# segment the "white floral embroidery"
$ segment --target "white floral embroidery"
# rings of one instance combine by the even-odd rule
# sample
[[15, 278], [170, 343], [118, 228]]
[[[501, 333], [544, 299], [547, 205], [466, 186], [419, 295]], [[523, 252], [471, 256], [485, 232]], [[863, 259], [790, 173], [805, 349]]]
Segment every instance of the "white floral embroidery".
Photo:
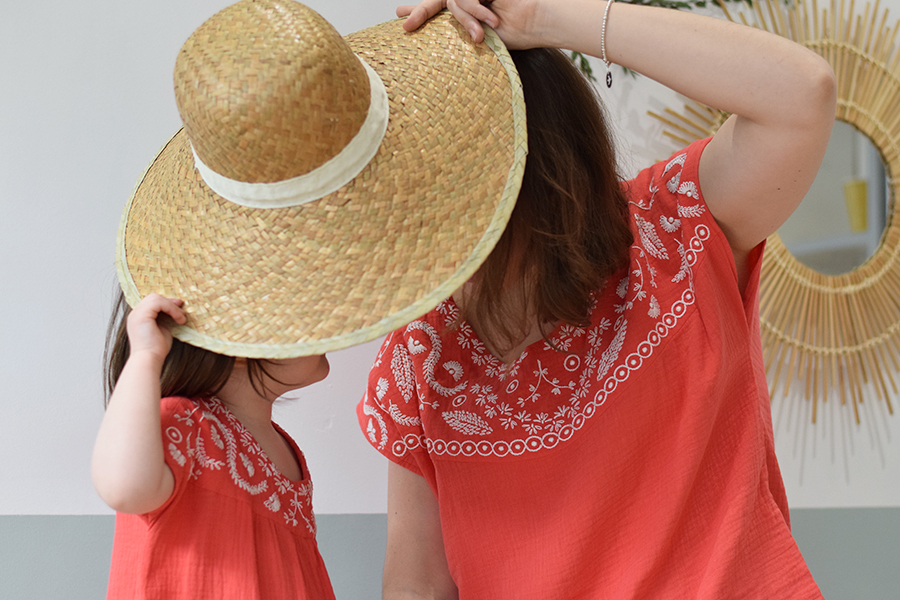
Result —
[[656, 232], [653, 224], [638, 215], [634, 215], [640, 239], [645, 250], [652, 256], [658, 259], [668, 259], [668, 254], [664, 244]]
[[419, 417], [405, 416], [395, 404], [391, 404], [389, 408], [389, 413], [393, 421], [401, 425], [408, 426], [406, 427], [419, 425], [421, 421]]
[[460, 363], [456, 361], [452, 361], [444, 363], [443, 367], [452, 376], [455, 381], [459, 381], [463, 375], [463, 369]]
[[186, 458], [182, 452], [178, 448], [173, 442], [168, 445], [169, 452], [173, 459], [181, 466], [185, 466], [186, 462]]
[[[386, 424], [380, 413], [372, 406], [367, 402], [363, 407], [364, 414], [371, 417], [368, 422], [367, 429], [370, 442], [375, 445], [380, 449], [384, 449], [389, 439]], [[372, 418], [376, 420], [379, 426], [380, 432], [380, 439], [376, 440], [374, 425]]]
[[695, 183], [691, 181], [688, 181], [681, 184], [678, 189], [678, 193], [689, 197], [695, 199], [699, 199], [699, 189]]
[[382, 400], [387, 392], [389, 388], [389, 381], [383, 377], [379, 379], [375, 389], [377, 399]]
[[249, 476], [252, 477], [255, 475], [255, 469], [252, 463], [248, 457], [244, 453], [239, 453], [239, 456], [247, 471]]
[[678, 213], [679, 217], [684, 218], [695, 218], [703, 215], [706, 209], [703, 205], [697, 204], [699, 205], [687, 206], [678, 205]]
[[443, 419], [454, 429], [466, 435], [478, 435], [482, 436], [491, 434], [493, 431], [489, 424], [475, 413], [463, 411], [447, 411], [442, 413]]
[[[179, 466], [186, 466], [189, 457], [192, 461], [189, 479], [213, 476], [227, 467], [228, 479], [237, 487], [252, 497], [259, 497], [258, 502], [274, 513], [282, 511], [288, 524], [293, 525], [304, 523], [311, 533], [315, 532], [312, 510], [312, 487], [309, 481], [293, 482], [282, 476], [262, 451], [256, 441], [234, 416], [216, 399], [196, 401], [196, 406], [186, 411], [172, 415], [175, 424], [165, 429], [170, 442], [168, 447], [169, 453]], [[283, 511], [285, 498], [290, 498], [288, 509]], [[255, 457], [259, 470], [251, 457]]]
[[461, 384], [452, 388], [447, 388], [436, 381], [434, 372], [442, 350], [442, 343], [436, 330], [431, 326], [421, 321], [415, 321], [407, 326], [406, 331], [411, 332], [419, 329], [427, 335], [432, 345], [431, 350], [424, 363], [424, 376], [426, 381], [430, 387], [441, 395], [446, 397], [454, 395], [466, 388], [467, 382]]
[[680, 227], [681, 223], [680, 219], [674, 218], [675, 217], [660, 216], [660, 225], [666, 232], [670, 233], [674, 233]]
[[[603, 293], [604, 315], [595, 316], [590, 327], [559, 326], [536, 351], [538, 360], [527, 359], [527, 352], [511, 365], [505, 365], [489, 352], [468, 323], [459, 320], [459, 308], [449, 299], [435, 309], [447, 326], [457, 328], [447, 339], [446, 354], [437, 328], [424, 318], [410, 324], [395, 345], [406, 354], [428, 352], [426, 359], [416, 358], [416, 404], [401, 403], [394, 387], [377, 380], [367, 397], [364, 413], [370, 416], [365, 428], [371, 442], [397, 456], [419, 448], [437, 456], [516, 456], [551, 448], [572, 438], [630, 375], [641, 368], [672, 330], [682, 322], [694, 300], [692, 268], [711, 233], [705, 224], [689, 221], [707, 213], [703, 205], [679, 206], [678, 199], [700, 199], [699, 187], [682, 174], [688, 154], [682, 153], [670, 160], [660, 176], [671, 196], [658, 196], [657, 180], [651, 177], [648, 194], [630, 193], [636, 240], [631, 252], [631, 263], [625, 276], [609, 282]], [[392, 441], [381, 415], [407, 429]], [[410, 427], [419, 417], [408, 413], [417, 405], [423, 426]], [[657, 200], [668, 204], [658, 209], [664, 215], [649, 212]], [[600, 297], [594, 296], [591, 309], [596, 310]], [[436, 366], [442, 366], [440, 381], [435, 376]]]
[[394, 347], [391, 363], [391, 367], [395, 381], [405, 401], [409, 402], [412, 397], [415, 384], [412, 360], [404, 346], [398, 345]]
[[280, 500], [277, 493], [273, 493], [269, 498], [264, 504], [267, 508], [273, 512], [279, 512], [281, 505]]

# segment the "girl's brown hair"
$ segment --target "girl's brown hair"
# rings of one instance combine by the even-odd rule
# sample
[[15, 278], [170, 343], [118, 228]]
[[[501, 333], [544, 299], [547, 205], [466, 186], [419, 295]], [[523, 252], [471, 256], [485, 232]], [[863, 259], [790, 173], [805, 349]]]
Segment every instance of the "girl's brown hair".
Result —
[[[553, 49], [510, 51], [523, 84], [527, 114], [528, 154], [522, 187], [508, 226], [497, 245], [471, 281], [462, 315], [475, 315], [487, 326], [481, 332], [489, 346], [507, 352], [527, 332], [532, 318], [539, 324], [561, 321], [581, 327], [587, 323], [592, 293], [601, 288], [605, 279], [627, 264], [628, 250], [634, 239], [629, 226], [627, 199], [620, 185], [613, 144], [596, 90], [561, 51]], [[512, 292], [525, 299], [525, 315], [502, 300]]]
[[[189, 398], [205, 398], [213, 396], [221, 390], [231, 374], [235, 363], [235, 357], [222, 355], [173, 339], [172, 347], [164, 362], [160, 378], [162, 397], [177, 396]], [[131, 311], [121, 291], [119, 291], [108, 327], [104, 359], [104, 404], [108, 404], [110, 396], [130, 354], [130, 347], [126, 331], [127, 318]], [[254, 390], [262, 396], [266, 392], [265, 377], [277, 382], [266, 370], [264, 359], [246, 359], [250, 382]], [[165, 315], [161, 315], [161, 321], [169, 318]]]

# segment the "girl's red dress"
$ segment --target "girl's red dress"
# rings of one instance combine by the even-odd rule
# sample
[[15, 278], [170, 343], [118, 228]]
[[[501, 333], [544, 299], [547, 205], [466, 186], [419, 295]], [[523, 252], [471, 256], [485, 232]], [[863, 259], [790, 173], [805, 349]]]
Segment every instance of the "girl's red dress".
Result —
[[162, 399], [162, 430], [166, 462], [175, 475], [175, 489], [170, 499], [156, 511], [143, 515], [117, 514], [108, 599], [233, 600], [334, 600], [334, 595], [315, 537], [316, 530], [312, 506], [312, 485], [304, 457], [294, 441], [279, 429], [291, 445], [301, 465], [304, 480], [295, 482], [282, 476], [241, 423], [217, 400], [192, 400], [184, 398]]

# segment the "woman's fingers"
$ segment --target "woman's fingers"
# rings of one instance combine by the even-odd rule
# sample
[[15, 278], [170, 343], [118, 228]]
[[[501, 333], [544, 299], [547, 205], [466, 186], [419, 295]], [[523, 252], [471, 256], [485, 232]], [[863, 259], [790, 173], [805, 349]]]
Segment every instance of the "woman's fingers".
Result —
[[423, 0], [419, 5], [408, 5], [400, 6], [395, 10], [398, 17], [408, 16], [408, 18], [403, 24], [403, 28], [407, 31], [413, 31], [417, 29], [429, 19], [442, 10], [446, 5], [445, 0]]
[[[491, 9], [479, 0], [452, 0], [457, 6], [460, 11], [469, 15], [478, 21], [486, 23], [490, 26], [496, 28], [499, 24], [499, 18]], [[460, 19], [456, 12], [452, 13]], [[451, 0], [447, 0], [449, 5]]]
[[484, 38], [484, 32], [481, 23], [482, 21], [493, 27], [497, 27], [499, 20], [495, 14], [478, 0], [424, 0], [418, 5], [408, 5], [400, 6], [395, 10], [398, 17], [408, 16], [402, 27], [407, 31], [413, 31], [419, 28], [429, 19], [446, 7], [465, 28], [475, 42], [481, 42]]

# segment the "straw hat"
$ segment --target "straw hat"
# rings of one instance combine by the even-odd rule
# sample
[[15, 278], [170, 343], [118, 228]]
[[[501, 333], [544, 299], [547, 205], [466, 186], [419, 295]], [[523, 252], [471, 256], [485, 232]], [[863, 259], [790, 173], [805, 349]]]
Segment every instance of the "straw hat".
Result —
[[174, 330], [175, 337], [193, 345], [235, 356], [279, 358], [322, 353], [373, 339], [426, 313], [466, 281], [486, 258], [504, 229], [519, 191], [526, 153], [524, 102], [520, 82], [507, 50], [491, 30], [483, 44], [474, 44], [454, 18], [443, 12], [415, 33], [404, 32], [398, 19], [342, 38], [320, 15], [295, 1], [244, 1], [226, 8], [204, 23], [185, 43], [175, 65], [175, 93], [184, 126], [165, 145], [139, 181], [125, 210], [117, 242], [117, 265], [122, 289], [132, 306], [151, 291], [183, 299], [189, 323]]

